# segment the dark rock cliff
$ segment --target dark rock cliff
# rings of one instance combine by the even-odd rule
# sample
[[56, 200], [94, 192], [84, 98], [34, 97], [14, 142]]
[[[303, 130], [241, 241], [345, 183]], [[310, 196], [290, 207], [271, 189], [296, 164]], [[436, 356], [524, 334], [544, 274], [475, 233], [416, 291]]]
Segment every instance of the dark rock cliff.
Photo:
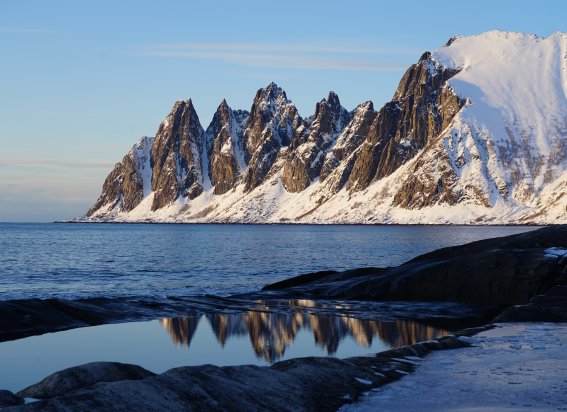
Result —
[[128, 212], [135, 208], [144, 198], [144, 175], [151, 176], [149, 157], [153, 141], [152, 137], [144, 137], [139, 141], [121, 161], [114, 168], [105, 180], [101, 194], [93, 206], [87, 211], [87, 217], [107, 206], [110, 209], [117, 208], [123, 212]]
[[261, 184], [273, 165], [279, 152], [282, 147], [289, 145], [297, 129], [301, 126], [303, 122], [295, 106], [288, 100], [284, 91], [273, 82], [267, 88], [258, 90], [255, 97], [249, 117], [244, 130], [245, 158], [248, 167], [243, 178], [246, 192]]
[[313, 180], [320, 176], [321, 171], [327, 151], [335, 142], [338, 136], [350, 119], [352, 115], [341, 105], [338, 97], [334, 92], [330, 92], [327, 98], [317, 103], [315, 114], [309, 129], [302, 129], [303, 133], [297, 133], [290, 145], [289, 155], [284, 164], [282, 179], [282, 183], [289, 192], [299, 192], [308, 187]]
[[225, 193], [234, 187], [237, 182], [240, 172], [245, 168], [244, 158], [243, 135], [242, 127], [248, 118], [248, 112], [239, 110], [234, 112], [224, 99], [219, 106], [206, 132], [207, 149], [208, 167], [208, 171], [212, 186], [214, 186], [214, 194], [221, 194]]
[[152, 179], [152, 189], [155, 194], [151, 210], [157, 210], [173, 202], [180, 196], [192, 199], [202, 193], [203, 187], [201, 157], [204, 133], [191, 99], [176, 102], [171, 112], [159, 128], [155, 138], [151, 153]]
[[428, 52], [423, 54], [419, 62], [408, 69], [400, 82], [392, 101], [388, 103], [378, 112], [365, 140], [358, 151], [347, 186], [349, 190], [363, 190], [372, 182], [389, 175], [414, 156], [445, 128], [464, 104], [464, 100], [455, 95], [445, 82], [459, 72], [439, 67]]

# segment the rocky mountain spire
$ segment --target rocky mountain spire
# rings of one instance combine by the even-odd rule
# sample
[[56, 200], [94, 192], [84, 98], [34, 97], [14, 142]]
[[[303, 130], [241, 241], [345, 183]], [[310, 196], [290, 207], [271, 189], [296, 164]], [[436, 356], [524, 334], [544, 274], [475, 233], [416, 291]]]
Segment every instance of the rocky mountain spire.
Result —
[[[543, 223], [567, 221], [566, 195], [567, 181], [567, 106], [564, 90], [556, 80], [567, 77], [563, 51], [567, 46], [567, 34], [558, 33], [544, 39], [525, 34], [494, 31], [478, 35], [454, 38], [433, 53], [425, 52], [404, 74], [392, 99], [376, 111], [371, 102], [365, 102], [349, 113], [341, 105], [338, 96], [332, 92], [315, 106], [315, 115], [302, 119], [284, 91], [274, 83], [257, 91], [250, 112], [232, 110], [224, 100], [219, 106], [207, 131], [203, 132], [191, 101], [178, 102], [160, 127], [153, 143], [150, 138], [134, 148], [114, 169], [104, 183], [102, 193], [87, 214], [86, 220], [122, 220], [171, 219], [177, 221], [356, 223], [367, 222], [428, 223]], [[197, 201], [191, 201], [203, 191], [208, 193]]]
[[366, 137], [376, 114], [373, 104], [370, 100], [357, 106], [352, 113], [352, 118], [340, 134], [331, 150], [326, 157], [320, 173], [320, 180], [324, 181], [329, 174], [338, 167], [341, 162], [354, 152]]
[[347, 186], [351, 190], [361, 190], [367, 187], [373, 180], [377, 180], [389, 175], [411, 158], [446, 127], [465, 102], [454, 93], [450, 87], [445, 87], [446, 81], [458, 73], [458, 69], [449, 69], [438, 65], [429, 52], [425, 52], [419, 61], [408, 69], [401, 80], [392, 100], [383, 107], [376, 116], [365, 140], [357, 152], [355, 161]]
[[242, 128], [249, 116], [248, 112], [240, 110], [233, 111], [228, 105], [224, 98], [214, 115], [211, 123], [205, 132], [207, 145], [208, 173], [211, 183], [214, 188], [214, 194], [223, 194], [234, 187], [239, 177], [239, 174], [245, 169], [243, 133]]
[[171, 203], [181, 196], [193, 199], [203, 191], [203, 182], [201, 160], [202, 147], [204, 139], [204, 132], [194, 108], [192, 101], [190, 100], [176, 102], [172, 110], [158, 130], [151, 153], [151, 164], [153, 172], [152, 179], [152, 189], [155, 194], [151, 210], [157, 210]]
[[345, 108], [340, 105], [339, 97], [331, 91], [326, 98], [317, 103], [315, 113], [309, 129], [303, 133], [297, 134], [291, 143], [289, 155], [284, 164], [282, 179], [282, 183], [289, 192], [299, 192], [305, 189], [319, 175], [328, 150], [335, 142], [336, 138], [353, 116]]
[[280, 148], [288, 145], [296, 131], [303, 122], [297, 111], [295, 105], [288, 100], [285, 91], [272, 82], [266, 87], [257, 91], [243, 134], [243, 138], [245, 145], [245, 158], [248, 168], [243, 178], [246, 192], [261, 184], [270, 170], [279, 152]]

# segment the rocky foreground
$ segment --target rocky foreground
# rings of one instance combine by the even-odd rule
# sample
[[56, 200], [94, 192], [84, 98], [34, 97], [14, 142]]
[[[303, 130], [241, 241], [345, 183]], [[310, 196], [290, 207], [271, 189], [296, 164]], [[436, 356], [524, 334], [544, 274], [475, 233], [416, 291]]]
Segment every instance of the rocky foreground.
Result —
[[[433, 309], [427, 316], [440, 316], [443, 311], [459, 316], [458, 303], [471, 304], [486, 316], [493, 314], [498, 322], [567, 322], [567, 226], [557, 226], [511, 236], [480, 241], [461, 246], [447, 248], [423, 255], [395, 268], [370, 268], [341, 272], [324, 272], [304, 275], [268, 286], [261, 293], [210, 302], [179, 298], [164, 303], [123, 300], [115, 302], [103, 299], [78, 302], [68, 302], [56, 300], [0, 303], [0, 331], [5, 339], [81, 326], [172, 314], [178, 315], [192, 305], [227, 307], [242, 305], [254, 299], [287, 299], [300, 296], [330, 299], [360, 299], [359, 306], [369, 305], [368, 300], [391, 301], [407, 301], [407, 308], [423, 308], [418, 302], [430, 301]], [[364, 392], [399, 378], [413, 371], [420, 359], [432, 350], [466, 347], [476, 342], [467, 337], [494, 327], [487, 324], [484, 328], [460, 331], [449, 336], [381, 353], [375, 356], [344, 359], [324, 358], [299, 358], [276, 363], [269, 367], [244, 366], [220, 367], [209, 365], [176, 368], [157, 375], [136, 366], [112, 363], [87, 364], [59, 372], [16, 394], [0, 391], [0, 406], [14, 405], [9, 410], [249, 410], [334, 410], [357, 399]], [[42, 399], [22, 406], [23, 398]], [[38, 327], [40, 319], [47, 323]], [[545, 343], [539, 350], [546, 351]]]

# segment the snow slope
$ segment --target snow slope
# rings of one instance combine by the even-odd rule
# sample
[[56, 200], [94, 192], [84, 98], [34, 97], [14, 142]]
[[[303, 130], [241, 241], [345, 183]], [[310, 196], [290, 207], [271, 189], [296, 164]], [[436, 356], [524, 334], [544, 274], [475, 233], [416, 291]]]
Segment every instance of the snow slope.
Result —
[[[444, 131], [429, 142], [423, 150], [389, 176], [373, 182], [363, 191], [348, 191], [345, 187], [335, 194], [330, 185], [349, 164], [348, 155], [324, 182], [314, 181], [302, 192], [290, 193], [285, 190], [280, 179], [287, 147], [283, 148], [264, 183], [246, 193], [242, 183], [223, 195], [214, 195], [212, 187], [193, 200], [181, 198], [169, 206], [151, 212], [152, 193], [145, 193], [145, 199], [129, 213], [105, 209], [84, 220], [205, 222], [374, 223], [466, 224], [567, 223], [567, 34], [557, 33], [547, 38], [518, 33], [493, 31], [474, 36], [453, 38], [449, 43], [432, 54], [433, 60], [442, 67], [461, 70], [447, 82], [459, 97], [468, 101]], [[407, 186], [415, 187], [416, 182], [430, 187], [443, 182], [443, 188], [457, 201], [453, 203], [440, 202], [422, 207], [395, 207], [394, 197]], [[345, 144], [346, 128], [335, 144]]]

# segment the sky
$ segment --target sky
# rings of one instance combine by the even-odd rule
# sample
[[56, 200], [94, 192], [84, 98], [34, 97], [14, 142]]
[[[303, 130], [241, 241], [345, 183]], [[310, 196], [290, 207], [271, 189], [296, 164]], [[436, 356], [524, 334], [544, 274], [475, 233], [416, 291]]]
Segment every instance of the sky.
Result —
[[372, 100], [377, 108], [391, 98], [404, 72], [425, 51], [442, 47], [453, 35], [471, 35], [494, 29], [532, 33], [544, 38], [557, 31], [567, 32], [567, 1], [480, 0], [461, 2], [437, 1], [378, 1], [362, 0], [340, 1], [178, 1], [52, 1], [0, 0], [0, 221], [34, 222], [59, 220], [83, 215], [98, 197], [105, 177], [141, 136], [153, 136], [176, 100], [192, 98], [204, 129], [208, 126], [217, 107], [224, 97], [232, 108], [249, 110], [256, 90], [274, 81], [284, 89], [303, 117], [313, 114], [316, 103], [333, 90], [338, 94], [343, 106], [350, 110], [366, 100]]

